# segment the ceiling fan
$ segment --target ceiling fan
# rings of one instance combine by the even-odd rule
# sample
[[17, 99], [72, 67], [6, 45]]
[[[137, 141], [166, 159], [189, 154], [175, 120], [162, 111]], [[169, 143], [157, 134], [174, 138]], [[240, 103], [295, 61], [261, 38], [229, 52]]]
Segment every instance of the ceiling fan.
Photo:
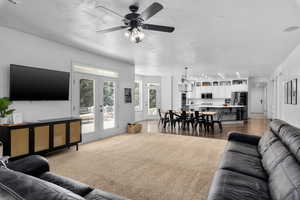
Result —
[[119, 26], [103, 30], [96, 31], [99, 33], [107, 33], [120, 30], [127, 29], [126, 33], [125, 31], [125, 36], [131, 40], [133, 42], [138, 43], [142, 41], [145, 35], [142, 31], [142, 29], [154, 31], [166, 32], [170, 33], [174, 31], [175, 29], [174, 27], [149, 24], [144, 23], [145, 21], [149, 19], [155, 15], [164, 8], [163, 7], [160, 3], [156, 2], [152, 4], [142, 12], [138, 14], [139, 6], [136, 4], [128, 6], [131, 13], [130, 13], [124, 16], [123, 16], [116, 12], [110, 9], [100, 5], [101, 6], [96, 6], [96, 8], [102, 8], [122, 18], [124, 25]]

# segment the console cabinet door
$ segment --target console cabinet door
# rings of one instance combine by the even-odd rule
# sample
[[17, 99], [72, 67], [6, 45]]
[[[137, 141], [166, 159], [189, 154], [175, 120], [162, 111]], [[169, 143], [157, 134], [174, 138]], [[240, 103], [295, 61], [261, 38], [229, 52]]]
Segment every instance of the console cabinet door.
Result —
[[53, 127], [53, 147], [57, 147], [66, 145], [66, 123], [62, 123], [60, 124], [54, 124]]
[[50, 134], [50, 126], [48, 125], [44, 125], [46, 126], [34, 127], [34, 152], [38, 152], [42, 151], [47, 150], [51, 147], [49, 146]]
[[80, 142], [81, 140], [81, 125], [80, 121], [75, 121], [77, 122], [71, 122], [70, 125], [70, 143]]
[[30, 129], [28, 128], [22, 128], [18, 129], [11, 129], [10, 133], [11, 141], [10, 148], [11, 155], [9, 156], [14, 157], [29, 154], [29, 137]]

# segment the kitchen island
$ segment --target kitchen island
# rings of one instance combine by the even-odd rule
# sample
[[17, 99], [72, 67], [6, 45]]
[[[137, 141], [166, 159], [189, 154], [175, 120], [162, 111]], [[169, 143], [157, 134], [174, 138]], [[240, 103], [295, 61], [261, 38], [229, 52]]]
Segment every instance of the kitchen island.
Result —
[[247, 121], [248, 115], [247, 110], [247, 106], [239, 105], [190, 105], [190, 109], [198, 110], [201, 111], [205, 111], [222, 112], [222, 120], [223, 122], [228, 124], [237, 123], [243, 123], [246, 119]]

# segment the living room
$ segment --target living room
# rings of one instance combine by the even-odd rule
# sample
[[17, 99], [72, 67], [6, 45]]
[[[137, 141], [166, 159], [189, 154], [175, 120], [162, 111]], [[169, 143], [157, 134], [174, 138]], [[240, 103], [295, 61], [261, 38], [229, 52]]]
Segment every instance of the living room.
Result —
[[0, 0], [0, 153], [0, 199], [45, 200], [51, 199], [64, 200], [127, 200], [166, 200], [197, 199], [220, 200], [250, 199], [299, 200], [300, 140], [300, 109], [298, 88], [300, 75], [299, 61], [300, 49], [300, 1], [235, 1], [223, 2], [206, 0], [172, 1], [128, 0], [124, 1], [94, 0], [40, 1], [28, 0]]

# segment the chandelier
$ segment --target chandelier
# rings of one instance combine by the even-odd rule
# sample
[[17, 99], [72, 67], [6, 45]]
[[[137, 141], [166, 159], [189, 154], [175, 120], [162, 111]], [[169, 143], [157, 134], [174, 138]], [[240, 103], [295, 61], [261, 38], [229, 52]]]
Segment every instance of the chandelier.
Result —
[[133, 29], [129, 29], [125, 32], [125, 36], [131, 41], [135, 43], [139, 43], [140, 42], [144, 39], [145, 35], [141, 30], [140, 28], [131, 28]]
[[181, 93], [185, 93], [192, 92], [195, 85], [195, 81], [189, 79], [188, 74], [188, 67], [185, 67], [185, 71], [183, 75], [181, 77], [181, 81], [178, 86], [179, 86], [179, 90]]

